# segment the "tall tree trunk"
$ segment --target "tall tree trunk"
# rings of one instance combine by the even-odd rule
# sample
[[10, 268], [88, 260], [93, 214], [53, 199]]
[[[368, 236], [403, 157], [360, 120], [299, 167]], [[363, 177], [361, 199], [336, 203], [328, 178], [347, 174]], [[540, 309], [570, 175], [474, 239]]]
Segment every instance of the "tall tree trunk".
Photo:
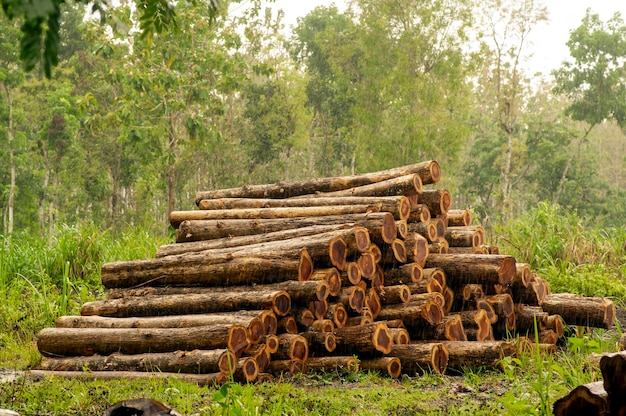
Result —
[[6, 230], [7, 234], [12, 234], [14, 226], [14, 205], [16, 182], [16, 176], [15, 157], [12, 143], [13, 141], [13, 100], [11, 92], [8, 86], [3, 81], [0, 86], [4, 91], [7, 100], [8, 108], [8, 120], [7, 133], [9, 154], [10, 174], [10, 180], [9, 195], [7, 205], [7, 216], [5, 220]]
[[168, 174], [167, 178], [168, 196], [168, 209], [167, 213], [168, 215], [175, 210], [175, 186], [176, 182], [175, 173], [175, 165], [177, 141], [175, 131], [175, 118], [174, 113], [170, 113], [169, 118], [168, 145], [168, 152], [170, 156], [168, 163]]
[[42, 141], [41, 146], [43, 150], [44, 166], [44, 176], [42, 186], [42, 192], [38, 202], [39, 223], [40, 233], [43, 238], [45, 231], [46, 219], [45, 206], [47, 198], [46, 199], [46, 194], [50, 183], [51, 171], [49, 159], [49, 153], [46, 145]]
[[511, 184], [511, 180], [510, 176], [511, 172], [511, 162], [513, 147], [513, 134], [512, 129], [507, 129], [506, 136], [507, 134], [507, 147], [505, 153], [505, 164], [503, 173], [502, 184], [502, 209], [501, 213], [503, 221], [507, 221], [509, 217], [510, 213], [510, 204]]

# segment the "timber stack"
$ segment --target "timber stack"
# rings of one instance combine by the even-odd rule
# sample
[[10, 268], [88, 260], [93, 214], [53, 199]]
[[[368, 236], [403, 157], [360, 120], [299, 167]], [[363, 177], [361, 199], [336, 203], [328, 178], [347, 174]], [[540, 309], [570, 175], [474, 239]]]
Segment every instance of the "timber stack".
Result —
[[198, 192], [195, 201], [199, 210], [171, 212], [171, 225], [177, 229], [176, 242], [159, 247], [155, 258], [104, 263], [101, 274], [109, 299], [85, 303], [78, 316], [61, 316], [54, 327], [40, 331], [37, 345], [44, 359], [33, 375], [52, 374], [70, 377], [107, 378], [175, 375], [202, 384], [220, 383], [232, 379], [243, 381], [267, 380], [284, 373], [297, 373], [319, 369], [374, 370], [396, 377], [403, 373], [411, 375], [425, 371], [444, 373], [475, 367], [498, 368], [503, 357], [515, 355], [524, 348], [553, 352], [566, 324], [610, 328], [615, 320], [615, 308], [609, 299], [550, 293], [549, 285], [527, 265], [485, 243], [485, 229], [472, 223], [470, 210], [452, 209], [450, 192], [436, 187], [441, 175], [437, 161], [429, 161], [367, 174]]

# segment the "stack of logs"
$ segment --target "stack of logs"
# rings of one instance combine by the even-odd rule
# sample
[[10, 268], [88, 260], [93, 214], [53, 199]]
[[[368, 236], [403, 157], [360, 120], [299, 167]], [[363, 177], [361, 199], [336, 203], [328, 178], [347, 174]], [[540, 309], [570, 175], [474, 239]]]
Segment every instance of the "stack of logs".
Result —
[[521, 347], [554, 351], [566, 324], [611, 328], [616, 312], [610, 300], [565, 294], [551, 294], [546, 282], [522, 263], [486, 244], [483, 227], [472, 225], [469, 210], [451, 210], [451, 196], [448, 190], [422, 187], [438, 183], [441, 169], [436, 161], [429, 161], [368, 174], [200, 192], [196, 195], [197, 210], [172, 212], [170, 219], [177, 232], [176, 243], [159, 247], [156, 258], [103, 264], [102, 283], [109, 290], [108, 299], [83, 304], [80, 316], [65, 316], [38, 334], [38, 349], [44, 357], [37, 374], [106, 378], [176, 375], [203, 384], [220, 383], [232, 378], [243, 381], [266, 380], [285, 372], [298, 373], [318, 369], [375, 370], [394, 376], [432, 371], [442, 373], [474, 367], [497, 368], [503, 357], [515, 355]]

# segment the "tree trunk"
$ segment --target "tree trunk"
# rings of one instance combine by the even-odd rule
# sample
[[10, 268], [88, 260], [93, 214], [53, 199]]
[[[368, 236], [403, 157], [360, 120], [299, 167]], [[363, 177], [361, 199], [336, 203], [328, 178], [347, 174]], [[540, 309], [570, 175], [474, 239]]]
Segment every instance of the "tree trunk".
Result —
[[390, 355], [399, 358], [401, 362], [403, 372], [410, 375], [417, 374], [422, 374], [430, 369], [439, 374], [443, 374], [447, 368], [448, 358], [448, 353], [447, 349], [443, 344], [430, 342], [431, 343], [414, 343], [403, 345], [394, 345], [391, 350]]
[[250, 309], [270, 309], [279, 316], [284, 316], [289, 312], [291, 305], [290, 295], [286, 291], [278, 290], [262, 290], [251, 286], [247, 292], [239, 291], [216, 291], [215, 293], [168, 295], [125, 298], [86, 302], [81, 308], [81, 316], [96, 315], [112, 317], [138, 317], [172, 315], [201, 314], [220, 312], [227, 312]]
[[304, 207], [326, 207], [355, 205], [375, 207], [378, 212], [391, 212], [396, 220], [407, 220], [411, 212], [411, 208], [410, 203], [407, 197], [400, 195], [401, 196], [377, 197], [329, 197], [307, 198], [281, 199], [236, 198], [229, 198], [201, 200], [198, 206], [200, 210], [216, 210], [239, 209], [282, 208], [293, 207], [291, 208]]
[[203, 374], [220, 372], [226, 374], [233, 374], [237, 364], [237, 358], [234, 353], [226, 349], [181, 351], [158, 353], [144, 353], [129, 355], [116, 353], [106, 356], [97, 355], [65, 358], [44, 358], [38, 369], [50, 371], [142, 371], [148, 372], [155, 371], [170, 373], [178, 373]]
[[392, 378], [398, 378], [402, 371], [402, 367], [400, 359], [396, 357], [391, 357], [381, 357], [365, 359], [361, 359], [360, 365], [361, 369], [369, 371], [375, 371], [382, 374], [386, 375]]
[[547, 295], [542, 305], [542, 309], [552, 315], [557, 314], [561, 316], [567, 325], [574, 325], [594, 327], [609, 329], [613, 326], [616, 313], [614, 303], [607, 298], [597, 297], [587, 297], [573, 294], [563, 293]]
[[99, 328], [45, 328], [39, 332], [37, 342], [38, 348], [42, 355], [49, 357], [107, 355], [117, 352], [124, 354], [159, 353], [184, 350], [189, 351], [199, 349], [209, 350], [227, 348], [238, 356], [249, 344], [249, 336], [246, 328], [239, 325], [215, 324], [210, 326], [183, 328], [147, 328], [135, 329], [117, 328], [104, 330]]
[[440, 181], [440, 169], [437, 161], [427, 161], [420, 163], [367, 174], [338, 177], [319, 178], [306, 181], [289, 183], [285, 182], [263, 185], [250, 185], [239, 188], [234, 188], [211, 191], [204, 191], [196, 193], [196, 203], [203, 199], [230, 198], [286, 198], [301, 195], [342, 190], [379, 182], [389, 179], [414, 173], [418, 174], [423, 184], [430, 184]]
[[426, 239], [428, 243], [430, 243], [438, 240], [439, 238], [435, 221], [432, 219], [425, 222], [408, 223], [407, 228], [409, 233], [416, 233], [420, 235]]
[[178, 228], [183, 221], [213, 220], [242, 219], [278, 219], [302, 217], [313, 217], [343, 215], [362, 213], [380, 212], [376, 206], [372, 205], [344, 205], [340, 206], [313, 206], [269, 208], [234, 209], [216, 210], [206, 210], [174, 211], [170, 213], [170, 223], [173, 228]]
[[605, 390], [602, 381], [587, 383], [589, 384], [580, 385], [575, 388], [567, 395], [555, 401], [553, 408], [553, 412], [555, 416], [594, 415], [600, 416], [617, 415], [622, 413], [614, 413], [610, 411], [609, 396]]
[[8, 199], [7, 202], [7, 216], [5, 224], [6, 228], [5, 229], [8, 235], [12, 234], [14, 226], [14, 211], [16, 183], [16, 176], [15, 153], [13, 148], [14, 130], [13, 103], [13, 99], [11, 91], [5, 82], [0, 82], [0, 86], [4, 91], [8, 106], [7, 146], [9, 154], [10, 179]]
[[407, 196], [419, 194], [423, 191], [422, 183], [418, 174], [410, 174], [371, 184], [352, 188], [344, 190], [325, 193], [319, 193], [308, 195], [301, 195], [294, 198], [345, 197], [376, 197], [399, 196]]
[[547, 329], [548, 318], [549, 314], [540, 307], [531, 306], [520, 304], [516, 304], [516, 330], [518, 334], [523, 335], [528, 334], [528, 336], [534, 336], [536, 326], [537, 331], [541, 331]]
[[370, 324], [350, 327], [346, 326], [345, 327], [336, 329], [337, 343], [337, 347], [336, 351], [340, 354], [372, 354], [377, 351], [383, 354], [389, 354], [392, 347], [392, 340], [386, 324], [379, 322], [373, 322]]
[[464, 229], [464, 227], [448, 227], [445, 233], [444, 237], [447, 241], [450, 247], [478, 247], [484, 244], [484, 230], [483, 233], [476, 230]]
[[515, 275], [516, 270], [515, 266], [516, 262], [514, 257], [502, 255], [480, 255], [458, 254], [431, 254], [426, 259], [426, 267], [430, 268], [437, 267], [443, 269], [445, 273], [448, 286], [455, 288], [462, 287], [463, 285], [473, 283], [487, 285], [495, 285], [497, 284], [505, 286], [511, 283]]

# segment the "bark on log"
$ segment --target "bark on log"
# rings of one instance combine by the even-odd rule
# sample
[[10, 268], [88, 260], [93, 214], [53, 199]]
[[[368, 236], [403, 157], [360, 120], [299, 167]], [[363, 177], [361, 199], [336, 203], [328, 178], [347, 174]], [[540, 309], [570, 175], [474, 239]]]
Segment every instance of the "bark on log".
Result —
[[619, 413], [611, 413], [609, 402], [609, 395], [604, 389], [602, 380], [578, 386], [567, 395], [555, 401], [553, 408], [553, 412], [555, 416], [574, 416], [578, 415], [601, 416], [606, 416]]
[[374, 288], [369, 288], [366, 292], [366, 296], [364, 304], [364, 309], [367, 308], [372, 315], [372, 319], [376, 319], [378, 316], [382, 307], [382, 304], [380, 300], [380, 296], [378, 294], [378, 289]]
[[520, 303], [532, 306], [541, 306], [547, 294], [545, 292], [545, 287], [543, 284], [543, 280], [536, 274], [531, 274], [531, 278], [528, 286], [518, 285], [511, 286], [511, 294], [517, 303]]
[[373, 323], [360, 326], [338, 328], [336, 331], [337, 341], [337, 353], [342, 354], [371, 354], [377, 351], [383, 354], [389, 354], [393, 345], [391, 336], [386, 325], [382, 322], [371, 322]]
[[444, 237], [447, 241], [450, 247], [477, 247], [484, 244], [484, 230], [482, 233], [475, 229], [469, 229], [466, 227], [448, 227], [444, 234]]
[[358, 313], [362, 312], [365, 301], [366, 291], [362, 287], [358, 286], [351, 286], [353, 287], [342, 288], [340, 295], [336, 299], [338, 303], [342, 304], [347, 310], [352, 310]]
[[478, 299], [476, 302], [476, 309], [479, 310], [484, 310], [486, 313], [489, 320], [492, 325], [498, 322], [498, 316], [495, 311], [492, 305], [484, 299]]
[[299, 195], [312, 194], [319, 192], [331, 192], [379, 182], [396, 177], [414, 173], [418, 174], [423, 184], [430, 184], [438, 182], [440, 178], [440, 167], [436, 161], [426, 161], [419, 163], [365, 174], [337, 177], [318, 178], [299, 182], [279, 182], [274, 184], [250, 185], [238, 188], [223, 189], [210, 191], [201, 191], [196, 194], [196, 204], [203, 199], [230, 198], [286, 198]]
[[358, 373], [360, 368], [359, 365], [359, 361], [353, 356], [321, 356], [319, 357], [311, 357], [307, 360], [306, 364], [310, 370], [323, 371], [345, 371], [349, 373]]
[[450, 254], [449, 251], [449, 247], [448, 243], [445, 239], [441, 239], [437, 241], [430, 244], [429, 245], [429, 252], [435, 254]]
[[329, 305], [327, 313], [325, 317], [332, 320], [337, 328], [340, 328], [346, 325], [346, 322], [348, 318], [348, 313], [345, 306], [339, 303], [334, 303]]
[[[326, 284], [327, 288], [327, 296], [321, 298], [318, 295], [312, 296], [310, 292], [307, 294], [305, 293], [295, 294], [303, 296], [296, 296], [294, 301], [294, 296], [291, 300], [295, 303], [307, 303], [311, 300], [316, 299], [321, 301], [325, 300], [330, 296], [337, 296], [341, 290], [342, 284], [340, 272], [335, 268], [320, 269], [314, 270], [309, 281], [321, 284], [322, 282]], [[294, 293], [288, 289], [284, 289], [291, 294]], [[308, 283], [306, 282], [296, 282], [299, 283]], [[293, 285], [295, 290], [296, 285]]]
[[509, 356], [514, 357], [517, 351], [516, 347], [512, 344], [505, 341], [486, 341], [482, 342], [466, 341], [441, 341], [447, 348], [449, 353], [448, 360], [448, 370], [461, 371], [468, 368], [484, 368], [490, 370], [501, 369], [502, 365], [502, 359]]
[[342, 205], [338, 206], [310, 206], [278, 208], [260, 208], [242, 209], [208, 210], [172, 211], [169, 216], [170, 225], [174, 228], [178, 228], [183, 221], [213, 220], [242, 219], [248, 219], [252, 220], [305, 217], [315, 217], [335, 215], [342, 215], [362, 213], [379, 212], [379, 209], [373, 205]]
[[598, 297], [587, 297], [573, 294], [563, 293], [547, 295], [542, 305], [542, 309], [552, 315], [556, 314], [561, 315], [567, 325], [575, 325], [604, 328], [609, 329], [613, 326], [616, 314], [613, 302], [606, 298]]
[[481, 342], [484, 341], [494, 341], [493, 329], [486, 312], [483, 310], [474, 310], [472, 311], [466, 311], [458, 313], [462, 322], [468, 340]]
[[367, 252], [362, 254], [357, 258], [357, 263], [361, 271], [362, 279], [371, 280], [374, 276], [376, 272], [376, 265], [375, 256], [371, 253]]
[[425, 222], [408, 223], [407, 228], [409, 233], [416, 233], [420, 235], [426, 239], [428, 243], [431, 243], [438, 240], [439, 236], [437, 231], [436, 222], [432, 219]]
[[389, 327], [389, 333], [391, 334], [393, 345], [397, 345], [410, 344], [411, 340], [409, 332], [404, 328], [393, 328]]
[[[298, 324], [296, 320], [293, 316], [284, 316], [279, 319], [277, 323], [277, 332], [283, 333], [298, 334], [299, 330]], [[312, 312], [310, 317], [313, 318]]]
[[58, 377], [70, 379], [87, 380], [138, 380], [142, 379], [146, 380], [155, 379], [174, 379], [197, 384], [200, 386], [211, 386], [223, 384], [228, 381], [229, 376], [223, 373], [199, 374], [152, 372], [113, 371], [94, 372], [76, 371], [58, 371], [30, 370], [25, 373], [25, 377], [31, 380], [39, 380], [48, 377]]
[[489, 251], [488, 247], [484, 245], [482, 245], [478, 247], [448, 247], [448, 254], [490, 254]]
[[328, 311], [328, 307], [329, 303], [325, 300], [326, 301], [313, 301], [309, 302], [309, 308], [313, 313], [314, 316], [316, 320], [324, 319]]
[[256, 380], [259, 372], [259, 368], [257, 363], [255, 359], [251, 357], [246, 357], [240, 359], [238, 363], [237, 368], [233, 376], [234, 380], [242, 382], [244, 381], [249, 383]]
[[312, 330], [307, 331], [300, 333], [306, 340], [308, 344], [309, 352], [322, 354], [326, 354], [332, 352], [336, 349], [337, 344], [335, 335], [331, 332], [323, 332]]
[[411, 283], [419, 283], [423, 278], [423, 269], [418, 263], [409, 263], [384, 270], [384, 285], [395, 285]]
[[446, 370], [448, 361], [448, 352], [446, 347], [440, 343], [428, 342], [430, 343], [414, 343], [403, 345], [394, 345], [391, 350], [390, 355], [399, 358], [401, 363], [403, 372], [410, 375], [419, 374], [423, 374], [430, 370], [434, 371], [439, 374], [443, 374]]
[[225, 198], [201, 200], [198, 205], [200, 210], [250, 209], [291, 207], [330, 206], [362, 205], [375, 206], [379, 212], [391, 212], [397, 220], [407, 220], [411, 212], [411, 208], [410, 203], [407, 197], [401, 195], [399, 196], [377, 197], [339, 197], [305, 198], [275, 199], [247, 198]]
[[556, 335], [557, 339], [559, 339], [564, 336], [565, 327], [565, 323], [562, 317], [557, 314], [552, 315], [548, 315], [547, 320], [546, 328], [554, 331]]
[[251, 287], [249, 292], [229, 291], [211, 293], [153, 296], [149, 296], [138, 298], [126, 298], [87, 302], [81, 308], [81, 315], [85, 316], [92, 315], [98, 315], [108, 317], [138, 317], [172, 315], [201, 314], [252, 309], [271, 309], [277, 316], [285, 316], [291, 308], [291, 302], [288, 292], [280, 290], [263, 290]]
[[165, 353], [147, 353], [128, 355], [117, 353], [105, 356], [97, 355], [66, 358], [44, 358], [38, 367], [39, 370], [54, 371], [140, 371], [151, 372], [155, 371], [171, 373], [180, 373], [203, 374], [221, 372], [227, 374], [232, 374], [237, 364], [237, 358], [234, 353], [226, 349], [179, 351]]
[[499, 284], [505, 286], [511, 283], [515, 275], [515, 258], [511, 256], [499, 255], [436, 254], [430, 254], [426, 260], [426, 267], [429, 268], [437, 267], [443, 269], [445, 273], [447, 281], [447, 285], [454, 288], [459, 288], [466, 284], [473, 283], [477, 284], [490, 285]]
[[507, 318], [515, 313], [515, 308], [514, 303], [512, 297], [508, 294], [504, 293], [504, 294], [491, 295], [486, 297], [485, 300], [491, 304], [499, 318]]
[[37, 345], [41, 354], [48, 357], [108, 355], [117, 352], [124, 354], [138, 354], [147, 352], [158, 353], [202, 349], [206, 350], [227, 348], [238, 356], [249, 344], [249, 336], [246, 328], [239, 325], [216, 324], [208, 326], [185, 328], [146, 328], [138, 329], [116, 328], [110, 329], [74, 328], [44, 328], [38, 334]]
[[395, 222], [397, 230], [397, 237], [403, 239], [405, 239], [408, 234], [408, 228], [407, 221], [401, 220], [395, 221]]
[[402, 367], [400, 359], [396, 357], [378, 357], [376, 358], [369, 358], [361, 360], [360, 365], [361, 369], [369, 371], [374, 371], [383, 374], [385, 374], [392, 378], [398, 378], [402, 371]]
[[305, 330], [312, 325], [316, 318], [313, 312], [307, 307], [298, 307], [293, 310], [293, 315], [296, 322], [301, 330]]
[[442, 308], [436, 302], [409, 302], [404, 304], [388, 305], [382, 308], [377, 319], [385, 320], [401, 319], [404, 323], [410, 333], [416, 329], [431, 325], [435, 325], [441, 322], [443, 314]]
[[293, 198], [341, 197], [371, 197], [404, 196], [408, 196], [422, 193], [423, 188], [423, 184], [418, 174], [407, 174], [409, 175], [400, 176], [376, 183], [369, 184], [338, 191], [319, 193], [297, 196]]
[[447, 190], [443, 189], [428, 189], [421, 192], [418, 196], [418, 201], [419, 203], [427, 205], [432, 216], [437, 216], [446, 214], [451, 207], [452, 199], [450, 194]]
[[273, 358], [280, 360], [289, 360], [306, 361], [309, 354], [309, 346], [307, 340], [302, 335], [296, 334], [277, 334], [279, 345], [278, 350], [274, 353]]
[[411, 210], [408, 218], [407, 219], [407, 223], [425, 223], [429, 221], [432, 217], [429, 209], [427, 205], [423, 204], [418, 204], [412, 205], [411, 203]]
[[420, 329], [415, 328], [408, 332], [412, 340], [438, 340], [461, 341], [467, 341], [467, 337], [465, 333], [462, 321], [460, 315], [448, 315], [442, 317], [442, 320], [438, 324], [430, 326], [424, 326]]
[[406, 303], [408, 302], [411, 295], [411, 291], [407, 285], [385, 285], [383, 288], [381, 293], [379, 294], [380, 302], [383, 305]]
[[341, 271], [340, 275], [341, 281], [342, 286], [355, 285], [359, 284], [362, 279], [362, 271], [359, 266], [357, 262], [353, 261], [346, 264], [345, 270]]
[[472, 220], [471, 211], [467, 209], [450, 209], [447, 213], [447, 223], [448, 227], [461, 226], [469, 226]]
[[531, 306], [520, 304], [516, 304], [516, 330], [518, 334], [523, 335], [527, 334], [531, 336], [535, 333], [535, 327], [538, 332], [547, 329], [548, 317], [548, 313], [544, 311], [541, 307]]
[[455, 290], [455, 296], [454, 303], [452, 307], [453, 311], [457, 312], [476, 309], [476, 301], [485, 297], [482, 285], [478, 284], [469, 284], [464, 286], [459, 290]]
[[273, 359], [269, 364], [267, 369], [268, 373], [272, 374], [279, 377], [286, 373], [294, 375], [297, 374], [307, 374], [309, 370], [305, 362], [298, 360], [293, 360]]

